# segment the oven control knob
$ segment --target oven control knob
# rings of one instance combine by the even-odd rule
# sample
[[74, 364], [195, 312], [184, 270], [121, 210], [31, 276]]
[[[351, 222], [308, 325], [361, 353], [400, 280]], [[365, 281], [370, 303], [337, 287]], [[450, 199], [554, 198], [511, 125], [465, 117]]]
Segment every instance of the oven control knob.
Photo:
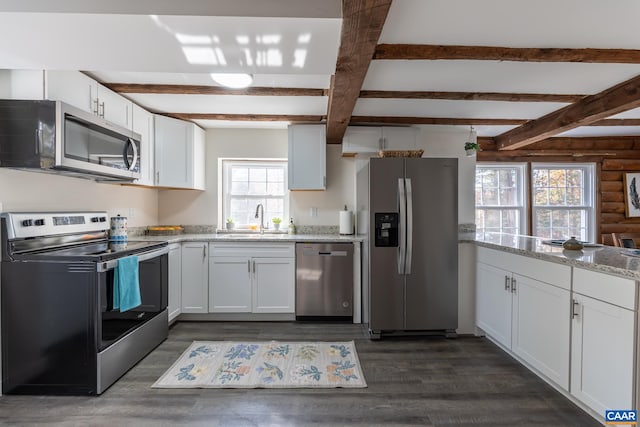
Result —
[[43, 219], [37, 219], [34, 221], [34, 225], [39, 226], [44, 226], [45, 224], [45, 220]]
[[28, 220], [24, 220], [20, 223], [23, 225], [21, 226], [28, 227], [33, 225], [33, 221], [30, 219], [26, 219]]
[[99, 217], [99, 221], [102, 222], [106, 222], [106, 217]]

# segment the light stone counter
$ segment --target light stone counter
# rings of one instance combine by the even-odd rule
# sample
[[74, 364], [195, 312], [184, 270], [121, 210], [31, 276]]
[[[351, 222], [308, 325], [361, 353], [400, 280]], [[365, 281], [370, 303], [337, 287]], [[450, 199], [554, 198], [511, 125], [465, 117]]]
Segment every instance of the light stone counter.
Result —
[[364, 241], [361, 237], [351, 235], [347, 236], [335, 234], [298, 234], [270, 233], [261, 234], [257, 233], [248, 233], [244, 234], [240, 233], [206, 233], [204, 234], [183, 234], [163, 236], [132, 236], [129, 240], [156, 241], [166, 241], [169, 243], [178, 243], [191, 241], [228, 242], [241, 242], [245, 243], [252, 242], [267, 242], [272, 243], [276, 242], [293, 243], [318, 243], [329, 242], [333, 243], [338, 242], [351, 243]]
[[[497, 233], [487, 233], [484, 238], [475, 238], [475, 244], [486, 248], [495, 249], [539, 259], [593, 270], [623, 276], [636, 280], [640, 280], [640, 257], [629, 256], [622, 254], [623, 248], [609, 246], [587, 247], [579, 251], [568, 251], [559, 246], [550, 245], [543, 243], [545, 239], [527, 236]], [[466, 236], [469, 240], [472, 236]]]

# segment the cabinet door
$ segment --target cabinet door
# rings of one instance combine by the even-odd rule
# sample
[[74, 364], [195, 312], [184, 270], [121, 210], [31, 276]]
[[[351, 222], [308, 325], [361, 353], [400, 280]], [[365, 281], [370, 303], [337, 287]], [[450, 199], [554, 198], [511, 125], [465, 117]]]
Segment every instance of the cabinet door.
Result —
[[252, 266], [250, 257], [211, 257], [209, 261], [210, 265], [209, 296], [209, 311], [215, 313], [228, 313], [251, 312], [252, 308], [252, 287], [251, 283], [252, 273]]
[[288, 188], [291, 190], [322, 190], [326, 189], [326, 129], [325, 125], [291, 125], [288, 129]]
[[382, 128], [378, 127], [369, 127], [365, 126], [359, 127], [354, 126], [352, 127], [348, 127], [343, 138], [342, 149], [343, 154], [372, 153], [376, 153], [382, 149]]
[[108, 121], [118, 125], [127, 129], [132, 129], [132, 102], [104, 86], [97, 84], [98, 98], [98, 115]]
[[181, 311], [181, 294], [182, 290], [181, 283], [182, 279], [181, 258], [181, 245], [177, 243], [169, 245], [168, 264], [168, 311], [169, 321], [171, 321], [179, 315]]
[[193, 143], [189, 143], [190, 138], [189, 123], [184, 121], [158, 115], [154, 118], [155, 124], [155, 161], [156, 185], [166, 187], [187, 188], [191, 185], [188, 174], [190, 159], [192, 156]]
[[97, 82], [88, 76], [78, 71], [46, 71], [46, 89], [47, 99], [62, 101], [93, 114], [97, 114], [98, 110], [98, 86]]
[[208, 267], [207, 248], [208, 244], [205, 242], [191, 242], [182, 244], [182, 313], [208, 313]]
[[600, 415], [607, 409], [635, 409], [634, 394], [634, 359], [635, 337], [634, 332], [635, 312], [578, 294], [574, 294], [571, 367], [571, 394], [587, 405]]
[[135, 104], [132, 104], [133, 112], [132, 117], [133, 131], [141, 135], [141, 147], [139, 159], [140, 163], [140, 170], [141, 178], [135, 181], [137, 185], [154, 186], [154, 132], [153, 115]]
[[569, 291], [532, 279], [514, 274], [512, 283], [513, 295], [513, 318], [512, 351], [532, 366], [564, 389], [569, 390], [569, 378], [570, 318], [569, 314], [570, 304], [570, 295]]
[[253, 285], [253, 313], [293, 313], [295, 301], [295, 258], [253, 258], [252, 263]]
[[413, 127], [382, 127], [382, 150], [412, 150], [416, 149], [418, 128]]
[[488, 335], [506, 347], [511, 349], [512, 315], [511, 273], [483, 263], [477, 263], [476, 320], [477, 326], [483, 330]]
[[206, 176], [205, 171], [205, 157], [206, 153], [205, 148], [205, 141], [206, 135], [204, 130], [195, 124], [191, 124], [193, 135], [192, 139], [193, 141], [193, 151], [190, 167], [191, 171], [187, 172], [192, 179], [191, 188], [202, 190], [205, 189]]

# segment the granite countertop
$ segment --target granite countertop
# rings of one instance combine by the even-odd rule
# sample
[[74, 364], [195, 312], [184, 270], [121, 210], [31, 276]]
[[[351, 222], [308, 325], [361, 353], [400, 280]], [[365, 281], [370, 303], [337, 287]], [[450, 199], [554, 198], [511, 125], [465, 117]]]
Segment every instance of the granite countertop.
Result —
[[301, 242], [339, 242], [350, 243], [363, 241], [363, 237], [351, 235], [327, 234], [301, 234], [267, 233], [263, 234], [255, 233], [200, 233], [170, 235], [164, 236], [150, 236], [148, 235], [131, 237], [131, 240], [158, 241], [166, 241], [169, 243], [178, 243], [188, 241], [232, 242], [267, 242], [271, 243], [278, 242], [292, 243]]
[[640, 281], [640, 257], [626, 255], [622, 254], [625, 249], [611, 246], [586, 247], [579, 251], [571, 251], [565, 250], [560, 246], [551, 245], [543, 243], [545, 239], [527, 236], [498, 233], [486, 233], [483, 238], [479, 237], [474, 238], [476, 245], [540, 259], [589, 269], [606, 273], [610, 273], [634, 279]]

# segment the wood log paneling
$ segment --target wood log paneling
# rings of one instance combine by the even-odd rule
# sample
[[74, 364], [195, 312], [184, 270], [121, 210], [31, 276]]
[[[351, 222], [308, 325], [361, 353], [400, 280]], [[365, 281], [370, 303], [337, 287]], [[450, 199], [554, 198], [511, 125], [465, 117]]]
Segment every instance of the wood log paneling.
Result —
[[[602, 213], [620, 213], [624, 214], [625, 212], [625, 207], [624, 203], [614, 202], [603, 202], [601, 205], [601, 209]], [[601, 228], [604, 224], [600, 224]]]
[[621, 194], [622, 194], [623, 188], [623, 184], [621, 176], [619, 180], [611, 181], [605, 181], [601, 179], [601, 184], [600, 182], [601, 190], [603, 193], [608, 192], [617, 192]]
[[640, 228], [640, 222], [635, 224], [603, 224], [601, 227], [602, 234], [613, 233], [637, 233]]
[[620, 171], [640, 171], [640, 160], [632, 159], [605, 159], [602, 164], [603, 171], [609, 171], [613, 170]]
[[624, 196], [622, 192], [623, 191], [617, 192], [605, 192], [603, 191], [601, 195], [601, 201], [604, 202], [624, 202]]
[[602, 182], [611, 181], [619, 181], [621, 184], [623, 179], [622, 176], [622, 172], [614, 171], [604, 171], [604, 169], [601, 173], [601, 177], [600, 178]]

